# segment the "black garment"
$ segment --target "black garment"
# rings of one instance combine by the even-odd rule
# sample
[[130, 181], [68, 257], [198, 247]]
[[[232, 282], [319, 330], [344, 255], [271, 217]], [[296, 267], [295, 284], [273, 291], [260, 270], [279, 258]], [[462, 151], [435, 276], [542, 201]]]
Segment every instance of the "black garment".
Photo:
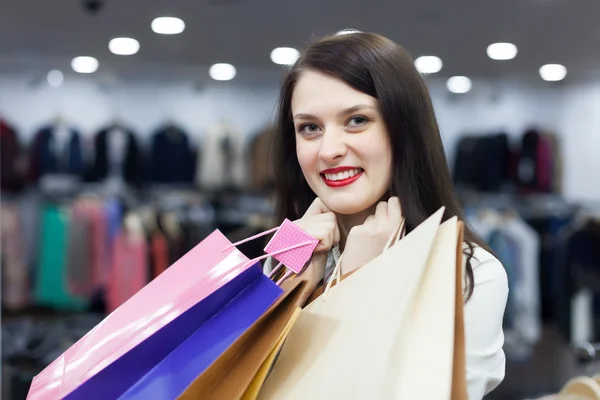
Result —
[[153, 182], [164, 183], [186, 183], [191, 184], [194, 182], [196, 162], [196, 156], [195, 151], [191, 148], [188, 135], [182, 130], [174, 126], [167, 126], [156, 132], [152, 140], [150, 159], [150, 178]]
[[528, 130], [523, 134], [519, 160], [517, 168], [517, 179], [520, 189], [527, 192], [532, 191], [534, 192], [538, 191], [539, 183], [538, 172], [538, 151], [540, 136], [538, 132], [534, 130]]
[[496, 135], [476, 136], [467, 136], [462, 138], [457, 145], [456, 156], [453, 172], [453, 179], [457, 187], [466, 187], [481, 191], [499, 191], [508, 179], [510, 152], [509, 153], [508, 137], [505, 133], [501, 133]]
[[[127, 141], [122, 169], [122, 176], [125, 182], [133, 186], [140, 186], [143, 182], [144, 178], [143, 165], [143, 155], [133, 132], [129, 130], [121, 128], [117, 128], [125, 132]], [[109, 127], [98, 132], [94, 140], [94, 160], [88, 173], [88, 181], [95, 182], [100, 182], [106, 179], [109, 174], [108, 135], [115, 127]]]
[[21, 170], [19, 172], [18, 163], [19, 159], [21, 156], [21, 146], [19, 142], [17, 134], [14, 128], [5, 123], [4, 121], [0, 120], [0, 183], [2, 191], [16, 191], [22, 189], [24, 185], [24, 177]]
[[70, 136], [62, 149], [57, 149], [55, 133], [56, 127], [52, 126], [47, 126], [38, 131], [34, 140], [30, 156], [29, 177], [33, 182], [37, 182], [41, 177], [47, 174], [66, 174], [79, 178], [83, 178], [85, 170], [83, 155], [82, 140], [79, 132], [73, 129], [67, 129]]
[[589, 288], [593, 292], [594, 336], [593, 341], [600, 341], [600, 222], [591, 219], [572, 234], [564, 245], [564, 252], [561, 260], [559, 281], [560, 285], [560, 291], [556, 299], [558, 314], [559, 329], [567, 341], [571, 341], [571, 301], [574, 295], [584, 288]]

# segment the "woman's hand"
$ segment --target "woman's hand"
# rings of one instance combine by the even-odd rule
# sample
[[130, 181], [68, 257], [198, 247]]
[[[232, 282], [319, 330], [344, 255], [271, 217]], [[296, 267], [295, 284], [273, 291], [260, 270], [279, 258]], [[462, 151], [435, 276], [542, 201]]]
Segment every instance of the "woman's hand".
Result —
[[377, 205], [375, 214], [368, 217], [363, 224], [353, 227], [349, 232], [344, 251], [341, 269], [342, 274], [348, 273], [366, 264], [382, 253], [386, 244], [399, 225], [402, 215], [399, 199], [396, 197], [392, 197], [386, 202], [381, 202]]
[[320, 199], [316, 198], [306, 212], [302, 218], [294, 222], [299, 228], [320, 241], [314, 251], [313, 255], [308, 266], [303, 273], [301, 277], [306, 278], [310, 281], [313, 290], [324, 277], [328, 251], [335, 245], [339, 243], [340, 235], [336, 215], [324, 205]]

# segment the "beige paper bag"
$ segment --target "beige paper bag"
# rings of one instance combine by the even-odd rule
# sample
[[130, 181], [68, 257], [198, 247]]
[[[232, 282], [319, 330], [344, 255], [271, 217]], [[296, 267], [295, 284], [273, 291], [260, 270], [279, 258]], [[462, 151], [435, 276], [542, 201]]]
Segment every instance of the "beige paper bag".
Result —
[[[411, 313], [444, 210], [440, 209], [403, 239], [381, 255], [349, 276], [331, 289], [327, 295], [316, 299], [303, 310], [290, 333], [271, 374], [265, 383], [259, 395], [259, 399], [380, 399], [397, 398], [390, 374], [396, 361], [391, 355], [397, 353], [398, 337], [404, 335], [403, 324]], [[454, 269], [456, 258], [454, 250], [447, 266]], [[454, 281], [449, 281], [447, 285], [454, 287]]]
[[[440, 226], [430, 253], [427, 263], [416, 297], [399, 330], [394, 347], [391, 353], [386, 385], [385, 398], [424, 400], [433, 399], [467, 399], [459, 378], [453, 386], [454, 370], [464, 380], [464, 333], [455, 335], [455, 324], [458, 318], [457, 327], [462, 327], [462, 285], [456, 286], [462, 279], [462, 260], [457, 258], [457, 252], [462, 255], [462, 246], [457, 249], [457, 243], [462, 243], [462, 223], [459, 228], [457, 218], [451, 218]], [[457, 345], [455, 350], [455, 339], [459, 339]], [[457, 307], [456, 298], [460, 301]]]

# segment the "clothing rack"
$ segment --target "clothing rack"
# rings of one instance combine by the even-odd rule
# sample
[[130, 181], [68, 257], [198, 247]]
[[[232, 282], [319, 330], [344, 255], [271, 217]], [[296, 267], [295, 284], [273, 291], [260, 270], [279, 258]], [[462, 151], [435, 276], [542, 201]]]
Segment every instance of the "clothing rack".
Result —
[[600, 346], [600, 271], [600, 232], [599, 204], [571, 201], [554, 194], [537, 194], [523, 195], [512, 193], [494, 194], [462, 191], [459, 196], [464, 208], [467, 223], [489, 244], [507, 270], [510, 293], [504, 320], [505, 348], [507, 359], [506, 376], [502, 385], [489, 395], [490, 399], [525, 398], [543, 393], [555, 393], [573, 376], [588, 375], [589, 370], [598, 367]]

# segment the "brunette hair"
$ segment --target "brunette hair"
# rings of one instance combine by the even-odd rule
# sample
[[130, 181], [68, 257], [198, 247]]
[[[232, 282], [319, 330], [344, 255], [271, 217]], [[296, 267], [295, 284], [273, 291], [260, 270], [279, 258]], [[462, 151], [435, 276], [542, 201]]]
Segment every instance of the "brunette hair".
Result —
[[[292, 117], [291, 102], [295, 85], [303, 70], [317, 71], [339, 79], [355, 89], [376, 98], [389, 136], [392, 153], [392, 166], [390, 196], [396, 196], [400, 199], [408, 233], [440, 208], [445, 205], [444, 221], [454, 216], [463, 219], [461, 210], [454, 193], [453, 186], [429, 92], [410, 55], [405, 49], [391, 40], [376, 34], [355, 31], [349, 34], [330, 36], [312, 43], [305, 51], [287, 74], [281, 88], [273, 147], [273, 165], [276, 188], [276, 215], [280, 224], [285, 217], [291, 220], [301, 218], [316, 196], [303, 177], [296, 155], [295, 130]], [[474, 289], [472, 262], [474, 244], [488, 249], [485, 243], [465, 224], [464, 232], [467, 282], [465, 293], [468, 300]]]

